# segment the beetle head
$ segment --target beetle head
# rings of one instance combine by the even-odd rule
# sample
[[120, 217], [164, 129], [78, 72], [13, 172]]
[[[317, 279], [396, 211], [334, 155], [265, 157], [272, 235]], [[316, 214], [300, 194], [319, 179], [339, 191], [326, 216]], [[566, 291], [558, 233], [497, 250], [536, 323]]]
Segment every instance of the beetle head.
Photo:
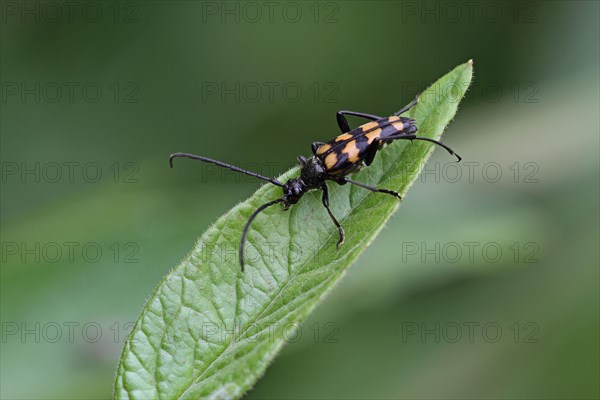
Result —
[[290, 179], [284, 184], [283, 189], [284, 194], [282, 198], [284, 205], [286, 209], [291, 205], [295, 204], [298, 202], [305, 192], [305, 188], [299, 179]]

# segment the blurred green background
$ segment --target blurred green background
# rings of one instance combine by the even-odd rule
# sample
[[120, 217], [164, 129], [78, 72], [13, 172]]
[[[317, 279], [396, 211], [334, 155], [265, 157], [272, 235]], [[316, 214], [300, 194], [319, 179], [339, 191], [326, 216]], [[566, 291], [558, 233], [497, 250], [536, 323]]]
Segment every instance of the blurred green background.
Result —
[[336, 136], [335, 111], [343, 108], [387, 116], [409, 102], [414, 95], [458, 64], [474, 58], [475, 81], [445, 139], [465, 160], [458, 167], [444, 151], [437, 151], [393, 219], [329, 297], [301, 328], [299, 339], [289, 343], [246, 398], [599, 398], [599, 6], [597, 2], [429, 2], [359, 1], [337, 2], [72, 2], [2, 1], [1, 46], [1, 243], [1, 398], [110, 398], [122, 341], [157, 282], [189, 251], [198, 236], [221, 214], [251, 194], [260, 183], [184, 161], [170, 171], [166, 157], [173, 151], [191, 151], [273, 175], [288, 168], [299, 154], [309, 155], [311, 142]]

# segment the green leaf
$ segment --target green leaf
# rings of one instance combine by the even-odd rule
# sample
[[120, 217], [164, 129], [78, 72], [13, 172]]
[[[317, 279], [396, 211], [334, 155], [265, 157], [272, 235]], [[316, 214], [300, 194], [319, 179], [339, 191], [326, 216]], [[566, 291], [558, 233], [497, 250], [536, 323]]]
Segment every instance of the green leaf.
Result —
[[[339, 280], [352, 263], [369, 244], [401, 203], [391, 196], [368, 191], [352, 185], [341, 186], [329, 183], [332, 210], [346, 229], [346, 243], [336, 250], [337, 232], [321, 204], [320, 192], [311, 192], [286, 212], [276, 205], [267, 210], [253, 222], [246, 247], [246, 273], [240, 271], [237, 251], [242, 229], [249, 216], [259, 205], [281, 196], [281, 188], [265, 184], [250, 198], [227, 213], [203, 234], [190, 254], [162, 280], [144, 308], [125, 344], [116, 377], [114, 398], [148, 399], [153, 398], [240, 398], [259, 378], [285, 342], [293, 338], [298, 325]], [[372, 165], [355, 174], [353, 179], [405, 194], [417, 177], [420, 169], [434, 149], [434, 145], [424, 142], [396, 141], [378, 153]], [[455, 68], [423, 93], [417, 106], [411, 110], [411, 116], [417, 120], [421, 136], [438, 139], [454, 115], [472, 77], [472, 61]], [[283, 181], [299, 174], [295, 167], [278, 179]]]

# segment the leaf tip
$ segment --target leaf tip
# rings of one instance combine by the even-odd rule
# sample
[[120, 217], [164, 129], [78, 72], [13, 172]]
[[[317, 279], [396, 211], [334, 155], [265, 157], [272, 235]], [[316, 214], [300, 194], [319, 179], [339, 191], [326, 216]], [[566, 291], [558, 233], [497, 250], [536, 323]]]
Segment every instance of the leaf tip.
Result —
[[473, 63], [474, 63], [473, 59], [469, 59], [466, 63], [469, 67], [473, 67]]

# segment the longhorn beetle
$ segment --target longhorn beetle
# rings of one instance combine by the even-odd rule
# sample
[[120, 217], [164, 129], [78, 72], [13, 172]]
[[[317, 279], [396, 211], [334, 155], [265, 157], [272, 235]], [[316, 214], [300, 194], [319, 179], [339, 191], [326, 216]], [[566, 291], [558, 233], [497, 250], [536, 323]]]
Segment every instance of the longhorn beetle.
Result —
[[[341, 185], [353, 184], [373, 192], [385, 193], [402, 199], [397, 192], [387, 189], [382, 189], [349, 179], [345, 176], [365, 166], [369, 166], [380, 148], [395, 140], [419, 140], [431, 142], [444, 148], [460, 162], [461, 158], [452, 149], [439, 141], [414, 135], [418, 130], [415, 119], [400, 116], [418, 103], [418, 95], [411, 103], [389, 117], [384, 117], [352, 111], [337, 111], [337, 122], [342, 134], [327, 142], [312, 142], [313, 156], [308, 159], [302, 156], [297, 157], [301, 167], [300, 177], [290, 179], [285, 183], [226, 163], [205, 157], [187, 153], [174, 153], [170, 155], [169, 162], [172, 169], [174, 158], [184, 157], [212, 164], [264, 180], [283, 189], [283, 196], [262, 205], [251, 214], [243, 230], [239, 250], [240, 268], [244, 272], [244, 246], [249, 227], [258, 214], [267, 208], [278, 203], [283, 203], [284, 210], [297, 203], [304, 194], [311, 190], [322, 190], [322, 203], [338, 230], [339, 237], [337, 248], [344, 242], [345, 235], [343, 228], [330, 209], [328, 189], [326, 181], [331, 180]], [[367, 119], [372, 121], [351, 130], [345, 115]]]

